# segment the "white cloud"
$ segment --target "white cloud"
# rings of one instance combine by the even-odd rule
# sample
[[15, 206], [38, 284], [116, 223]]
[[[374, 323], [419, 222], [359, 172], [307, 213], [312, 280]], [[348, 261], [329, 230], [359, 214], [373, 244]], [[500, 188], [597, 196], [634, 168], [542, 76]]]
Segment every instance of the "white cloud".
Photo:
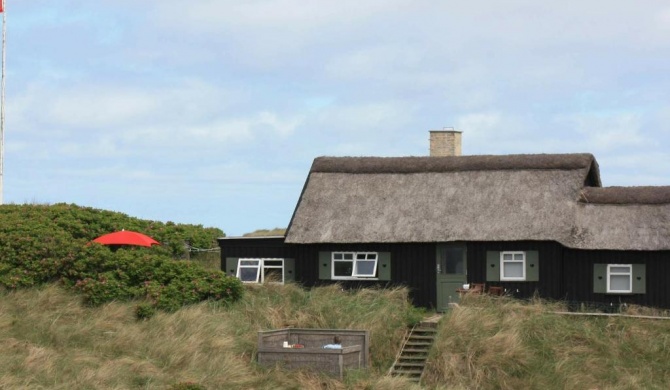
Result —
[[587, 145], [595, 152], [608, 152], [619, 149], [625, 149], [645, 144], [651, 142], [642, 134], [642, 121], [638, 114], [623, 112], [597, 112], [585, 114], [577, 114], [565, 119], [567, 125], [579, 133], [583, 140], [583, 144]]

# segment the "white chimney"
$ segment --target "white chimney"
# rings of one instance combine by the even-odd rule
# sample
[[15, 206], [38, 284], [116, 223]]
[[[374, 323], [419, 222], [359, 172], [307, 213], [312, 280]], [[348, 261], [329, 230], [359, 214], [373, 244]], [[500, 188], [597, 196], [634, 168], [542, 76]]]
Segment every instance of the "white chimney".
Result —
[[456, 156], [460, 156], [462, 152], [461, 146], [462, 132], [454, 130], [454, 127], [446, 127], [441, 130], [430, 130], [430, 157]]

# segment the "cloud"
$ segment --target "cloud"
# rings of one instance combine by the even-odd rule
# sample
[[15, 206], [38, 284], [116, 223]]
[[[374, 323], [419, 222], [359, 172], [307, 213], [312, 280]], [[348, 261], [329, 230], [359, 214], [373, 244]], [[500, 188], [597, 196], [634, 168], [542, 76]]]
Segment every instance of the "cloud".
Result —
[[638, 114], [627, 112], [593, 112], [585, 114], [576, 114], [563, 119], [568, 127], [572, 128], [578, 133], [584, 144], [589, 146], [595, 152], [610, 152], [622, 149], [627, 149], [645, 144], [651, 141], [644, 136], [642, 132], [643, 121]]

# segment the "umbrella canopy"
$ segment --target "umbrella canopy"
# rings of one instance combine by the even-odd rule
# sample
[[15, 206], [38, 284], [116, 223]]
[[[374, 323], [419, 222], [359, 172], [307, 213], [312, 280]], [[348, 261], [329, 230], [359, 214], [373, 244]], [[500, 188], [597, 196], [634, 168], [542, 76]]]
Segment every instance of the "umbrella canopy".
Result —
[[117, 232], [106, 234], [95, 239], [92, 241], [105, 245], [132, 245], [149, 247], [153, 245], [160, 245], [159, 242], [148, 236], [138, 232], [121, 230]]

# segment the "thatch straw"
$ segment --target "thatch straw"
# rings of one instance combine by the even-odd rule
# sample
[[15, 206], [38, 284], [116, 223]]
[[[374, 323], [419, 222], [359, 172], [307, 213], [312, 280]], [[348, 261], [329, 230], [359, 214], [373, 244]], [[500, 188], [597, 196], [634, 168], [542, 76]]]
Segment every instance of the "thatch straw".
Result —
[[569, 154], [565, 155], [531, 155], [381, 158], [373, 157], [320, 157], [315, 160], [286, 236], [286, 243], [367, 243], [475, 241], [518, 241], [522, 240], [555, 241], [572, 248], [591, 249], [670, 250], [670, 187], [642, 187], [638, 189], [600, 188], [598, 165], [591, 154]]
[[310, 172], [369, 173], [411, 173], [495, 170], [568, 170], [593, 167], [598, 177], [598, 167], [592, 154], [544, 154], [532, 155], [526, 154], [524, 155], [487, 155], [465, 156], [428, 157], [317, 157], [314, 161]]
[[586, 187], [582, 190], [580, 201], [593, 204], [670, 204], [670, 186], [641, 186], [639, 187]]

